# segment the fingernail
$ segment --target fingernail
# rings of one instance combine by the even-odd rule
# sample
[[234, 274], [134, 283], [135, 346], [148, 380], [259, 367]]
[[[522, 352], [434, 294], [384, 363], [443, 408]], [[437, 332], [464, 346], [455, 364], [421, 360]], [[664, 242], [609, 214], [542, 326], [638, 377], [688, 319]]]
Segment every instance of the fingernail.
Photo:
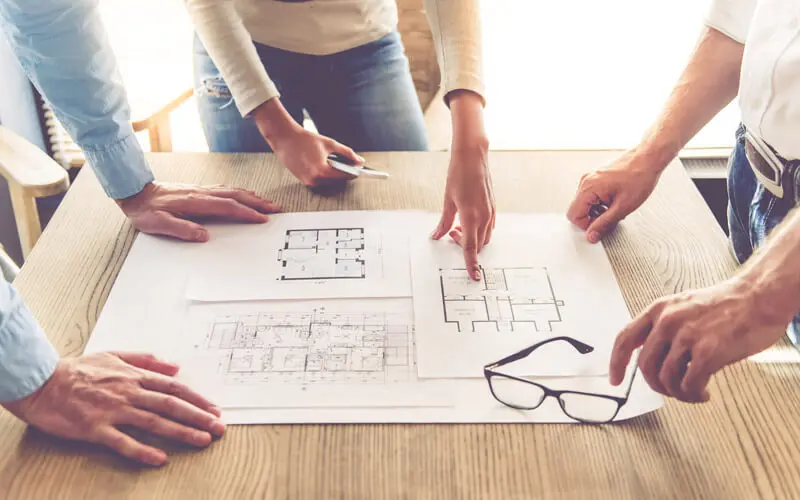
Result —
[[203, 229], [200, 229], [195, 232], [194, 239], [197, 241], [207, 241], [209, 237], [209, 235], [207, 231]]
[[592, 243], [597, 243], [600, 239], [600, 234], [596, 231], [590, 231], [587, 236], [589, 241]]
[[216, 416], [219, 417], [221, 416], [221, 409], [217, 406], [215, 405], [210, 408], [210, 412]]
[[224, 433], [225, 429], [225, 425], [222, 421], [218, 420], [217, 420], [212, 424], [211, 428], [211, 432], [216, 436], [220, 436]]
[[212, 437], [209, 433], [205, 432], [196, 432], [193, 438], [194, 444], [201, 446], [205, 446], [211, 443]]
[[362, 162], [366, 162], [366, 159], [362, 156], [358, 155], [358, 159]]
[[146, 461], [151, 465], [156, 466], [160, 466], [167, 462], [167, 455], [163, 452], [153, 452], [148, 455]]
[[475, 281], [479, 281], [481, 278], [481, 272], [479, 268], [473, 268], [473, 278]]

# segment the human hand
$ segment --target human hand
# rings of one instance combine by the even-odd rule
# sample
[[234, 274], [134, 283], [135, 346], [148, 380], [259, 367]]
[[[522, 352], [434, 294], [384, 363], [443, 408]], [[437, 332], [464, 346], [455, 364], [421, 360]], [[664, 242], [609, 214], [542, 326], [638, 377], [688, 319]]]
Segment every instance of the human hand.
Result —
[[183, 240], [203, 242], [209, 240], [208, 232], [194, 220], [212, 218], [239, 222], [262, 223], [268, 220], [267, 214], [279, 211], [280, 207], [276, 204], [258, 197], [254, 192], [221, 186], [199, 186], [157, 183], [150, 183], [136, 195], [116, 202], [137, 229], [146, 233], [170, 236]]
[[651, 388], [660, 393], [688, 402], [706, 402], [709, 398], [707, 386], [712, 375], [727, 365], [768, 348], [784, 335], [788, 321], [784, 318], [763, 313], [769, 309], [751, 293], [753, 288], [737, 277], [715, 286], [670, 296], [657, 301], [625, 327], [617, 337], [610, 362], [610, 379], [612, 384], [619, 385], [624, 379], [625, 371], [634, 350], [643, 345], [637, 364]]
[[[641, 206], [653, 191], [658, 181], [661, 170], [648, 163], [647, 159], [628, 151], [607, 168], [582, 176], [577, 193], [567, 212], [568, 219], [586, 232], [587, 241], [597, 243], [604, 235], [613, 230], [617, 223]], [[608, 206], [608, 210], [594, 220], [590, 219], [589, 212], [592, 206], [601, 202]]]
[[364, 159], [358, 155], [350, 148], [328, 138], [304, 129], [291, 118], [277, 99], [271, 99], [254, 110], [253, 117], [260, 131], [281, 162], [307, 187], [311, 188], [348, 181], [356, 177], [329, 166], [327, 159], [331, 153], [337, 153], [351, 159], [359, 166], [364, 164]]
[[[482, 119], [482, 104], [479, 95], [466, 91], [453, 96], [450, 100], [454, 128], [453, 145], [445, 190], [443, 211], [438, 225], [430, 237], [437, 240], [448, 234], [462, 247], [467, 270], [472, 279], [481, 280], [478, 254], [490, 241], [495, 224], [496, 215], [495, 202], [488, 162], [488, 140], [483, 132]], [[453, 227], [456, 213], [459, 217], [460, 225]]]
[[90, 442], [107, 446], [123, 456], [149, 465], [160, 466], [167, 462], [165, 451], [141, 443], [121, 430], [117, 426], [131, 426], [153, 434], [199, 447], [207, 447], [214, 437], [222, 437], [225, 427], [219, 418], [220, 410], [209, 401], [172, 378], [178, 371], [179, 366], [156, 359], [153, 355], [130, 353], [99, 353], [61, 361], [50, 379], [38, 390], [25, 398], [4, 404], [9, 411], [25, 422], [47, 433], [63, 438]]

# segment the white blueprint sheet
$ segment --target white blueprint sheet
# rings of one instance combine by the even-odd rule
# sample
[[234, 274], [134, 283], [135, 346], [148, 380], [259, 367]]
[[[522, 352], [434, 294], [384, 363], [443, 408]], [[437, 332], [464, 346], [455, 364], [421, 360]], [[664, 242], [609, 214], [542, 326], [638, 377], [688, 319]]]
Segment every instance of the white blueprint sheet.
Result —
[[186, 331], [172, 357], [182, 366], [181, 375], [186, 382], [197, 388], [222, 407], [342, 407], [449, 406], [452, 393], [447, 380], [418, 380], [417, 375], [413, 335], [413, 311], [411, 299], [346, 299], [319, 301], [280, 301], [190, 305]]
[[[546, 338], [561, 335], [573, 337], [595, 347], [590, 354], [580, 354], [565, 342], [551, 344], [532, 354], [527, 364], [528, 375], [545, 376], [599, 375], [607, 373], [611, 349], [616, 335], [631, 319], [603, 246], [586, 243], [583, 233], [572, 226], [562, 214], [499, 214], [492, 242], [478, 255], [483, 274], [480, 282], [473, 282], [466, 273], [461, 248], [446, 239], [437, 242], [421, 237], [412, 237], [412, 276], [418, 350], [419, 376], [425, 378], [481, 377], [483, 366]], [[429, 226], [437, 216], [431, 215]]]
[[[576, 421], [565, 415], [556, 399], [548, 396], [536, 410], [516, 410], [503, 405], [492, 397], [486, 380], [460, 379], [453, 382], [453, 405], [448, 407], [382, 408], [328, 408], [322, 409], [286, 408], [274, 409], [252, 408], [224, 408], [222, 418], [227, 424], [348, 423], [576, 423]], [[657, 410], [663, 406], [663, 397], [649, 388], [641, 373], [637, 373], [628, 401], [620, 410], [614, 421], [624, 421]], [[622, 396], [633, 373], [631, 363], [624, 383], [619, 387], [612, 387], [605, 376], [578, 378], [531, 378], [551, 389], [560, 390], [570, 389]]]
[[198, 301], [221, 301], [287, 299], [305, 299], [357, 297], [407, 297], [411, 295], [408, 243], [409, 216], [418, 212], [389, 212], [344, 211], [271, 214], [269, 223], [258, 225], [209, 225], [210, 241], [202, 245], [195, 255], [195, 271], [189, 283], [187, 298]]
[[[202, 251], [204, 246], [139, 234], [136, 239], [121, 270], [85, 349], [86, 353], [110, 350], [150, 352], [169, 360], [181, 362], [182, 369], [178, 377], [201, 392], [208, 393], [208, 388], [198, 386], [203, 380], [193, 380], [193, 365], [187, 363], [187, 352], [182, 348], [193, 319], [201, 319], [210, 315], [190, 311], [196, 305], [186, 299], [186, 287], [192, 272], [195, 252]], [[364, 423], [511, 422], [572, 422], [560, 412], [559, 405], [549, 398], [537, 411], [522, 412], [506, 408], [491, 397], [486, 379], [449, 380], [448, 396], [434, 404], [425, 396], [407, 401], [400, 407], [383, 402], [364, 407], [350, 401], [353, 406], [341, 407], [322, 406], [310, 407], [303, 401], [292, 404], [290, 395], [281, 391], [285, 400], [270, 407], [238, 405], [234, 400], [222, 405], [224, 421], [233, 424], [307, 423]], [[630, 401], [621, 411], [618, 419], [630, 418], [657, 409], [663, 405], [661, 397], [650, 390], [640, 375], [636, 379]], [[623, 389], [609, 387], [605, 377], [579, 378], [558, 377], [547, 381], [555, 389], [574, 388], [591, 389], [616, 395]], [[212, 305], [225, 309], [230, 305]], [[359, 306], [359, 313], [365, 311], [364, 306]], [[430, 392], [439, 394], [439, 389]]]

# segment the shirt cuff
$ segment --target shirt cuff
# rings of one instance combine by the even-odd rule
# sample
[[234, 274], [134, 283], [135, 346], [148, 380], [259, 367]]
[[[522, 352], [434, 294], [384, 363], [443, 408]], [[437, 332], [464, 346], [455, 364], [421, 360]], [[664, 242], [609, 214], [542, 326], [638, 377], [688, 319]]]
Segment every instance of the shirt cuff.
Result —
[[43, 386], [53, 374], [59, 362], [59, 356], [31, 314], [21, 301], [15, 291], [9, 285], [5, 284], [11, 294], [10, 313], [4, 318], [0, 316], [0, 402], [16, 401], [28, 396]]
[[114, 199], [123, 199], [137, 194], [149, 183], [154, 181], [154, 176], [145, 159], [141, 146], [135, 136], [131, 134], [118, 142], [95, 149], [89, 148], [83, 149], [88, 162], [92, 167], [100, 183], [108, 196]]
[[266, 79], [253, 86], [248, 87], [237, 85], [236, 87], [248, 88], [245, 91], [238, 92], [232, 88], [232, 93], [237, 107], [243, 117], [248, 117], [258, 107], [262, 104], [274, 98], [279, 98], [280, 94], [276, 86], [270, 79]]
[[446, 77], [441, 82], [445, 102], [449, 107], [449, 98], [451, 93], [458, 90], [466, 90], [474, 92], [481, 98], [484, 108], [486, 104], [485, 95], [485, 87], [482, 79], [480, 75], [470, 74], [461, 74], [451, 80]]
[[732, 39], [743, 44], [746, 42], [751, 20], [752, 20], [757, 2], [754, 0], [713, 0], [705, 20], [706, 25], [717, 30]]

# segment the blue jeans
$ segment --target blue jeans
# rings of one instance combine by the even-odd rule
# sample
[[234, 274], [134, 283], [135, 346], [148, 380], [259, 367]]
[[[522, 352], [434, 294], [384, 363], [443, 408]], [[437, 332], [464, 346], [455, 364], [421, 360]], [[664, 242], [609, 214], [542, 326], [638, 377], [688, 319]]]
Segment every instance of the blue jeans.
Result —
[[[358, 151], [426, 151], [428, 143], [423, 117], [400, 36], [395, 32], [376, 41], [342, 52], [324, 56], [309, 55], [286, 51], [260, 44], [254, 43], [262, 63], [281, 94], [281, 101], [294, 120], [302, 124], [304, 110], [309, 114], [320, 134], [330, 137]], [[211, 152], [264, 152], [271, 151], [252, 119], [242, 117], [233, 102], [230, 91], [198, 37], [195, 37], [194, 52], [195, 85], [201, 121]]]
[[[745, 127], [740, 126], [736, 136], [736, 145], [729, 160], [728, 185], [729, 202], [728, 211], [728, 219], [730, 231], [730, 240], [735, 256], [740, 263], [744, 263], [763, 242], [768, 235], [785, 217], [793, 208], [793, 201], [779, 199], [772, 194], [755, 178], [745, 153]], [[792, 343], [797, 344], [800, 337], [800, 314], [797, 314], [787, 329], [787, 333]]]

